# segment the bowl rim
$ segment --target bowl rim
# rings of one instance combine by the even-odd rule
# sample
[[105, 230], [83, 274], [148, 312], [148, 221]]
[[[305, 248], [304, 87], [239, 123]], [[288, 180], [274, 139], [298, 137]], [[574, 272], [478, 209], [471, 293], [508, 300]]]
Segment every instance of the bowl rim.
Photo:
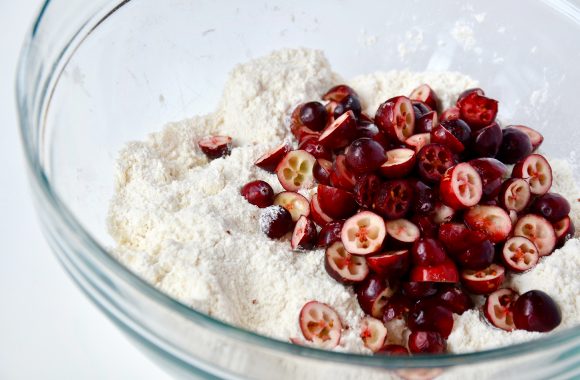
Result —
[[[439, 368], [479, 363], [536, 353], [573, 341], [580, 337], [580, 326], [574, 326], [538, 339], [498, 348], [468, 353], [386, 357], [335, 351], [328, 351], [306, 346], [300, 346], [258, 334], [252, 331], [234, 326], [195, 310], [159, 290], [141, 278], [119, 262], [84, 228], [52, 186], [48, 174], [41, 163], [40, 154], [31, 136], [34, 128], [43, 129], [45, 124], [27, 107], [27, 90], [29, 82], [27, 73], [31, 60], [30, 52], [34, 45], [38, 29], [52, 0], [45, 0], [40, 9], [24, 42], [20, 55], [16, 78], [16, 90], [20, 135], [30, 180], [44, 207], [49, 207], [52, 212], [69, 231], [78, 236], [84, 250], [83, 254], [88, 252], [94, 259], [136, 290], [159, 306], [170, 309], [186, 319], [205, 326], [228, 337], [266, 348], [272, 349], [301, 357], [372, 367], [393, 368]], [[79, 42], [77, 48], [102, 23], [132, 0], [109, 0], [106, 6], [111, 10], [97, 20], [93, 14], [90, 20], [93, 26]], [[60, 53], [56, 62], [49, 62], [52, 66], [51, 72], [45, 81], [46, 86], [34, 86], [35, 90], [45, 91], [44, 96], [55, 89], [59, 82], [58, 78], [66, 66], [66, 62], [59, 71], [56, 70], [65, 55]], [[561, 13], [580, 22], [580, 10], [568, 0], [539, 0]], [[51, 104], [50, 101], [43, 106], [38, 108], [40, 113]], [[48, 88], [49, 83], [53, 84], [53, 88]]]

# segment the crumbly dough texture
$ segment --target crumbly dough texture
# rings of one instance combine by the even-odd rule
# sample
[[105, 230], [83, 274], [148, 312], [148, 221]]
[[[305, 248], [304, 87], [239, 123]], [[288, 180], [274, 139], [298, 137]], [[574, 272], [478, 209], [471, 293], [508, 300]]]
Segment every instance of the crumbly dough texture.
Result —
[[[342, 80], [331, 68], [321, 51], [302, 49], [286, 49], [238, 66], [231, 72], [218, 108], [214, 113], [168, 124], [161, 132], [152, 134], [144, 141], [131, 142], [120, 152], [116, 169], [116, 190], [110, 204], [108, 223], [110, 233], [118, 245], [110, 251], [118, 260], [154, 286], [183, 303], [223, 321], [281, 340], [302, 336], [298, 327], [298, 312], [307, 301], [318, 300], [334, 307], [346, 325], [338, 350], [369, 353], [359, 336], [359, 323], [363, 314], [351, 289], [333, 280], [323, 269], [324, 251], [292, 252], [288, 238], [272, 241], [259, 230], [260, 209], [246, 202], [239, 192], [242, 185], [256, 179], [268, 181], [276, 192], [283, 191], [276, 177], [254, 166], [254, 161], [268, 149], [291, 137], [286, 118], [296, 104], [305, 100], [318, 99], [325, 90]], [[576, 239], [545, 259], [531, 272], [511, 277], [509, 283], [517, 290], [542, 289], [552, 295], [561, 306], [564, 319], [559, 329], [579, 324], [579, 304], [580, 242]], [[462, 74], [453, 72], [417, 73], [406, 71], [392, 71], [359, 76], [348, 82], [361, 96], [364, 109], [372, 116], [380, 103], [392, 96], [408, 93], [420, 83], [429, 83], [440, 96], [444, 106], [448, 106], [463, 89], [476, 86], [477, 82]], [[541, 334], [523, 332], [507, 333], [490, 326], [481, 317], [479, 311], [470, 311], [458, 317], [448, 343], [452, 352], [465, 352], [505, 345], [541, 336]], [[570, 167], [563, 161], [552, 161], [555, 175], [554, 190], [569, 198], [573, 206], [574, 223], [580, 227], [578, 195]], [[196, 144], [199, 138], [212, 134], [230, 135], [233, 139], [234, 149], [229, 157], [208, 161]], [[403, 343], [406, 333], [396, 321], [388, 326], [390, 343]], [[303, 195], [310, 196], [312, 192], [302, 191]]]

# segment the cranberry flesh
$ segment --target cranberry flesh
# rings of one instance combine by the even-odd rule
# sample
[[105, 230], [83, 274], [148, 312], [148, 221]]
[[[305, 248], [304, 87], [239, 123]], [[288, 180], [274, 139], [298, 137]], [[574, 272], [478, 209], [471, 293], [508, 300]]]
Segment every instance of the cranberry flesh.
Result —
[[531, 142], [527, 134], [515, 128], [505, 128], [502, 132], [503, 136], [501, 145], [497, 157], [501, 161], [506, 164], [514, 164], [531, 154], [533, 150]]
[[262, 232], [266, 234], [269, 237], [275, 239], [283, 236], [292, 229], [293, 223], [291, 213], [281, 206], [270, 206], [265, 208], [260, 216], [260, 225]]
[[402, 180], [395, 180], [391, 181], [388, 181], [382, 184], [374, 199], [373, 206], [374, 210], [383, 216], [388, 219], [398, 219], [404, 217], [410, 209], [413, 201], [413, 191], [411, 186], [408, 181]]
[[498, 111], [498, 103], [496, 100], [488, 98], [479, 94], [476, 90], [463, 97], [457, 102], [460, 112], [460, 116], [471, 128], [476, 130], [484, 127], [490, 124], [494, 121]]
[[546, 332], [551, 331], [561, 323], [562, 318], [560, 308], [550, 296], [542, 291], [538, 290], [532, 290], [523, 294], [518, 298], [513, 307], [513, 312], [514, 322], [517, 329], [521, 329], [529, 331]]
[[503, 137], [502, 128], [495, 122], [475, 132], [473, 136], [472, 153], [477, 157], [495, 157], [499, 151]]
[[346, 152], [346, 162], [355, 174], [363, 174], [371, 172], [379, 168], [386, 159], [385, 150], [379, 143], [369, 138], [360, 138], [362, 139], [355, 140], [348, 148]]
[[411, 331], [434, 331], [440, 333], [442, 337], [446, 339], [451, 332], [454, 322], [452, 313], [450, 310], [443, 306], [438, 305], [430, 299], [424, 299], [418, 301], [412, 308], [408, 318], [408, 325]]
[[472, 309], [474, 305], [472, 300], [470, 296], [460, 288], [456, 286], [452, 285], [442, 284], [441, 287], [436, 296], [441, 302], [443, 306], [447, 307], [449, 309], [454, 313], [462, 315], [466, 311]]
[[318, 239], [317, 244], [318, 247], [326, 247], [331, 245], [335, 242], [341, 240], [341, 234], [342, 228], [344, 224], [344, 220], [339, 220], [335, 221], [331, 221], [325, 224], [321, 229], [318, 235]]
[[472, 88], [464, 91], [458, 96], [457, 103], [461, 102], [464, 98], [472, 93], [476, 93], [481, 96], [483, 96], [485, 95], [484, 91], [480, 88]]
[[413, 263], [416, 265], [425, 266], [431, 266], [440, 264], [446, 260], [447, 256], [443, 245], [437, 240], [430, 238], [421, 238], [413, 244], [411, 251]]
[[243, 197], [250, 203], [260, 208], [264, 208], [272, 205], [274, 197], [274, 192], [271, 186], [267, 182], [258, 180], [247, 183], [243, 186], [240, 192]]
[[460, 252], [456, 257], [457, 261], [462, 268], [477, 270], [481, 270], [487, 267], [493, 263], [495, 255], [495, 250], [493, 245], [488, 239], [471, 246], [467, 249]]
[[362, 207], [368, 208], [372, 208], [373, 202], [379, 189], [381, 188], [382, 182], [378, 176], [374, 174], [366, 174], [359, 178], [356, 182], [353, 190], [357, 203]]
[[546, 193], [535, 200], [532, 204], [530, 210], [532, 212], [542, 216], [552, 223], [556, 223], [568, 215], [571, 209], [570, 204], [563, 196], [555, 193]]
[[326, 126], [327, 120], [328, 115], [325, 107], [321, 103], [313, 101], [303, 104], [300, 108], [299, 117], [302, 124], [307, 127], [315, 131], [320, 131]]
[[443, 353], [446, 348], [446, 344], [440, 333], [428, 331], [415, 331], [410, 334], [408, 341], [408, 346], [410, 351], [417, 354], [428, 353], [434, 354], [439, 353]]
[[447, 169], [457, 164], [457, 161], [450, 149], [443, 145], [439, 144], [428, 144], [421, 149], [417, 155], [417, 165], [420, 177], [427, 182], [439, 182]]

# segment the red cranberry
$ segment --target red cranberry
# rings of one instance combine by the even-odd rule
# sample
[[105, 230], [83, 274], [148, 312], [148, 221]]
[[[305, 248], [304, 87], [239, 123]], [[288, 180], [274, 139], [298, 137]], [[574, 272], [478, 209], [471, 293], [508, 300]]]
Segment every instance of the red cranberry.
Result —
[[371, 172], [379, 168], [386, 159], [386, 153], [384, 148], [377, 142], [368, 138], [360, 138], [362, 139], [355, 140], [348, 148], [346, 152], [346, 161], [349, 167], [357, 174], [362, 174]]
[[474, 307], [473, 301], [469, 295], [460, 288], [454, 285], [442, 284], [441, 287], [436, 296], [441, 302], [443, 306], [444, 306], [451, 310], [452, 312], [460, 315]]
[[493, 158], [479, 158], [469, 161], [469, 162], [475, 169], [481, 177], [483, 188], [483, 199], [493, 199], [499, 195], [504, 178], [508, 176], [508, 169], [503, 163]]
[[446, 339], [451, 332], [454, 322], [452, 312], [444, 306], [437, 305], [435, 299], [424, 299], [416, 302], [412, 308], [408, 318], [408, 325], [411, 331], [434, 331], [440, 333], [442, 337]]
[[447, 257], [443, 245], [437, 240], [429, 238], [421, 238], [413, 244], [411, 251], [413, 262], [415, 265], [426, 266], [438, 265], [445, 261]]
[[243, 186], [240, 193], [248, 202], [259, 207], [260, 208], [264, 208], [272, 205], [274, 198], [274, 192], [271, 186], [265, 181], [258, 180], [247, 183]]
[[466, 147], [471, 137], [471, 128], [463, 120], [459, 119], [450, 120], [442, 121], [440, 124], [446, 129], [454, 136]]
[[532, 212], [542, 216], [552, 223], [556, 223], [568, 215], [571, 209], [568, 201], [561, 195], [554, 193], [546, 193], [535, 200], [532, 204], [530, 210]]
[[341, 240], [341, 234], [342, 228], [344, 224], [344, 220], [339, 220], [335, 221], [331, 221], [325, 224], [321, 229], [318, 235], [318, 239], [317, 244], [318, 247], [325, 247], [329, 246], [335, 242]]
[[413, 201], [413, 191], [411, 186], [407, 180], [393, 180], [383, 183], [375, 197], [373, 204], [374, 210], [383, 216], [388, 219], [398, 219], [404, 217], [410, 209]]
[[502, 142], [503, 136], [501, 127], [495, 122], [488, 126], [476, 131], [473, 136], [472, 153], [477, 157], [495, 157], [499, 150]]
[[481, 96], [483, 96], [485, 95], [484, 91], [480, 88], [472, 88], [464, 91], [458, 96], [457, 103], [458, 103], [464, 99], [464, 98], [472, 93], [476, 93]]
[[352, 95], [348, 95], [339, 101], [334, 109], [334, 118], [338, 118], [347, 111], [352, 110], [356, 117], [360, 116], [361, 112], [361, 104], [358, 97]]
[[269, 237], [275, 239], [283, 236], [292, 229], [293, 225], [292, 217], [289, 211], [280, 206], [270, 206], [265, 208], [260, 216], [260, 226], [262, 231]]
[[429, 133], [438, 125], [439, 121], [438, 115], [435, 111], [431, 111], [424, 115], [418, 119], [416, 117], [415, 134], [425, 133]]
[[406, 319], [407, 316], [411, 308], [411, 302], [409, 298], [399, 293], [388, 299], [384, 310], [383, 319], [385, 323], [390, 321], [394, 319]]
[[409, 355], [409, 351], [405, 347], [400, 345], [391, 344], [383, 347], [375, 354], [384, 355], [403, 356], [407, 356]]
[[450, 149], [443, 145], [439, 144], [428, 144], [421, 149], [417, 155], [418, 170], [421, 179], [427, 182], [439, 182], [447, 169], [457, 164], [457, 161]]
[[546, 332], [551, 331], [561, 323], [562, 318], [560, 308], [550, 296], [542, 291], [538, 290], [532, 290], [523, 294], [518, 298], [513, 307], [513, 312], [514, 322], [517, 329], [521, 329], [529, 331]]
[[305, 126], [315, 131], [320, 131], [326, 126], [327, 120], [328, 115], [325, 107], [321, 103], [312, 101], [314, 102], [309, 102], [302, 105], [299, 114], [301, 123]]
[[313, 156], [318, 159], [333, 160], [333, 154], [331, 150], [321, 144], [316, 136], [311, 136], [313, 137], [306, 138], [299, 144], [298, 149], [304, 150], [309, 153]]
[[403, 294], [410, 298], [415, 299], [425, 298], [433, 295], [437, 292], [437, 288], [434, 283], [428, 282], [403, 282], [402, 285]]
[[463, 223], [444, 223], [439, 226], [438, 237], [439, 241], [444, 245], [448, 253], [452, 254], [454, 257], [465, 251], [470, 247], [478, 244], [487, 239], [485, 234], [478, 231], [469, 230]]
[[359, 178], [356, 182], [353, 190], [357, 203], [362, 207], [368, 208], [372, 208], [373, 202], [378, 191], [381, 187], [382, 183], [381, 179], [375, 174], [366, 174]]
[[531, 142], [527, 134], [515, 128], [506, 128], [502, 131], [503, 135], [502, 142], [497, 157], [499, 160], [506, 164], [514, 164], [531, 154], [533, 150]]
[[354, 131], [354, 139], [365, 138], [370, 138], [377, 142], [386, 149], [390, 145], [388, 137], [385, 132], [379, 129], [376, 125], [371, 122], [358, 120], [359, 121]]
[[495, 250], [493, 245], [488, 239], [471, 246], [467, 249], [459, 253], [456, 257], [459, 265], [463, 268], [475, 270], [481, 270], [487, 267], [493, 263], [495, 255]]
[[476, 92], [471, 92], [471, 93], [463, 97], [457, 102], [460, 112], [460, 118], [467, 122], [471, 128], [476, 130], [484, 127], [490, 124], [494, 121], [498, 111], [498, 103], [496, 100], [488, 98]]
[[416, 214], [410, 219], [419, 229], [422, 237], [434, 238], [437, 237], [438, 231], [438, 224], [434, 221], [432, 217], [428, 215], [422, 215]]
[[317, 159], [313, 167], [313, 175], [317, 182], [321, 184], [328, 185], [330, 184], [330, 175], [331, 177], [333, 163], [331, 161], [323, 159]]
[[435, 191], [430, 187], [421, 181], [414, 181], [414, 210], [416, 213], [424, 215], [432, 212], [435, 208], [436, 196]]
[[421, 101], [416, 100], [412, 100], [412, 105], [415, 116], [415, 120], [419, 119], [428, 113], [433, 111], [431, 107], [428, 106], [428, 105]]
[[359, 304], [365, 313], [376, 318], [381, 318], [387, 301], [394, 293], [388, 280], [383, 278], [384, 277], [374, 274], [370, 274], [362, 283], [355, 285], [355, 290]]
[[430, 354], [443, 353], [446, 348], [446, 344], [444, 340], [441, 335], [437, 332], [425, 331], [415, 331], [410, 334], [408, 342], [409, 350], [413, 353], [419, 354], [424, 353], [432, 353]]

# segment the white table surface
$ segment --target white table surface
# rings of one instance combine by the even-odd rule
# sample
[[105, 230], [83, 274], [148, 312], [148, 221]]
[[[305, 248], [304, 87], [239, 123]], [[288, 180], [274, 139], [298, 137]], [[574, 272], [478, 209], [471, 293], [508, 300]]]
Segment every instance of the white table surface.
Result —
[[29, 188], [25, 172], [17, 125], [14, 96], [14, 76], [20, 45], [42, 1], [38, 0], [20, 0], [16, 1], [0, 0], [0, 129], [2, 133], [0, 140], [0, 163], [2, 170], [0, 197], [0, 346], [0, 379], [163, 379], [170, 378], [151, 362], [127, 340], [125, 336], [87, 299], [67, 276], [50, 250], [41, 233], [31, 201]]

